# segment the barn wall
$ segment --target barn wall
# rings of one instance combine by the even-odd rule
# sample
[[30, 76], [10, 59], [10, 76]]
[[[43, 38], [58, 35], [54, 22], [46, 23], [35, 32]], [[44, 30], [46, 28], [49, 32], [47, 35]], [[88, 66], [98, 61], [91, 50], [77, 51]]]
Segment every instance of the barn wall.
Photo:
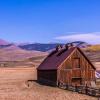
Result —
[[37, 80], [41, 82], [47, 83], [50, 84], [48, 83], [52, 84], [56, 84], [57, 80], [57, 71], [55, 70], [38, 70], [37, 73]]
[[[58, 73], [57, 71], [58, 76], [57, 80], [64, 83], [71, 84], [75, 83], [76, 84], [73, 79], [74, 78], [76, 78], [77, 84], [81, 84], [85, 85], [88, 84], [86, 85], [91, 85], [91, 81], [94, 81], [95, 79], [95, 71], [91, 65], [84, 57], [80, 52], [76, 49], [72, 55], [66, 60], [64, 62], [59, 68]], [[78, 62], [74, 63], [72, 62], [76, 59], [79, 58], [80, 66], [79, 64], [80, 68], [76, 67], [77, 64], [76, 63]]]

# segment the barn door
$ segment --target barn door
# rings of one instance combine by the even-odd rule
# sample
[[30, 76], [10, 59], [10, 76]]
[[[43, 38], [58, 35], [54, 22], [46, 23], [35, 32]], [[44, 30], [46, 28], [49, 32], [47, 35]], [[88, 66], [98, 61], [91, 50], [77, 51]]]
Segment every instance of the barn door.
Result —
[[73, 85], [78, 84], [76, 85], [81, 85], [82, 82], [81, 75], [80, 63], [80, 59], [79, 58], [75, 58], [73, 59], [73, 63], [72, 76], [72, 84], [75, 84]]

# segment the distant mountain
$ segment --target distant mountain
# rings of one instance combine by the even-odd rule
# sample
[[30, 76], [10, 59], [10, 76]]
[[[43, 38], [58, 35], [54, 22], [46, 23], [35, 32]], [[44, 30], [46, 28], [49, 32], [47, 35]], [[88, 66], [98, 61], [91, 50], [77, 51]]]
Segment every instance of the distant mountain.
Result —
[[47, 44], [37, 43], [33, 43], [33, 44], [19, 45], [19, 47], [26, 50], [31, 50], [29, 51], [35, 50], [45, 52], [54, 48], [57, 46], [57, 43], [53, 44]]
[[[49, 54], [45, 52], [50, 52], [52, 50], [59, 44], [61, 43], [49, 43], [45, 44], [41, 43], [22, 43], [18, 45], [19, 44], [14, 44], [14, 43], [12, 44], [4, 40], [0, 39], [0, 61], [6, 60], [6, 61], [10, 60], [8, 61], [15, 60], [21, 60], [29, 58], [36, 56], [40, 56], [45, 54]], [[81, 41], [74, 41], [76, 42], [72, 42], [75, 46], [84, 47], [90, 46], [86, 43]], [[64, 45], [63, 43], [62, 45]]]
[[0, 45], [6, 45], [10, 44], [10, 43], [2, 39], [0, 39]]
[[72, 44], [81, 48], [85, 48], [91, 46], [91, 45], [85, 42], [80, 41], [71, 42], [74, 43]]
[[[0, 49], [4, 48], [8, 47], [7, 48], [15, 45], [15, 46], [25, 50], [32, 51], [34, 50], [37, 51], [47, 52], [52, 50], [53, 49], [59, 44], [61, 43], [46, 43], [48, 44], [44, 43], [46, 44], [40, 43], [23, 43], [19, 44], [19, 45], [14, 43], [10, 43], [2, 39], [0, 39]], [[88, 43], [80, 41], [71, 42], [74, 44], [74, 45], [82, 48], [88, 47], [90, 45]], [[62, 43], [62, 45], [63, 45], [63, 44]]]
[[[26, 61], [23, 63], [31, 62], [38, 66], [41, 62], [48, 54], [48, 52], [50, 52], [59, 44], [61, 43], [46, 43], [48, 44], [44, 43], [46, 44], [40, 43], [22, 43], [20, 44], [10, 43], [4, 40], [0, 39], [0, 63], [7, 61], [7, 62], [12, 61], [23, 61], [21, 62]], [[73, 45], [74, 45], [87, 50], [92, 50], [90, 49], [94, 50], [98, 48], [98, 51], [100, 51], [100, 46], [91, 46], [87, 43], [80, 41], [76, 41], [71, 43], [73, 43]], [[95, 52], [91, 54], [92, 53], [86, 52], [87, 56], [91, 59], [90, 60], [94, 62], [95, 61], [100, 61], [100, 53], [98, 52], [95, 53]], [[65, 44], [60, 44], [63, 45]]]
[[[47, 55], [47, 53], [35, 50], [33, 50], [31, 51], [20, 48], [17, 44], [7, 42], [7, 41], [0, 39], [0, 62], [5, 61], [22, 61], [26, 59], [34, 57], [38, 57]], [[24, 46], [26, 44], [25, 42]]]
[[8, 44], [6, 45], [0, 45], [0, 49], [12, 46], [15, 44]]
[[8, 47], [12, 45], [15, 45], [13, 44], [8, 42], [2, 39], [0, 39], [0, 49]]
[[0, 49], [0, 61], [21, 61], [32, 57], [36, 57], [41, 55], [41, 56], [46, 54], [46, 53], [38, 51], [32, 50], [34, 51], [30, 51], [24, 50], [20, 48], [15, 45], [13, 45]]
[[[38, 43], [34, 43], [32, 44], [24, 44], [18, 45], [19, 47], [26, 50], [31, 50], [29, 51], [35, 50], [45, 52], [50, 51], [55, 48], [58, 44], [61, 44], [59, 43], [55, 43], [49, 44], [51, 43], [46, 44]], [[83, 48], [90, 46], [89, 44], [81, 41], [76, 41], [71, 43], [75, 44], [73, 45]], [[62, 45], [64, 45], [63, 43]]]

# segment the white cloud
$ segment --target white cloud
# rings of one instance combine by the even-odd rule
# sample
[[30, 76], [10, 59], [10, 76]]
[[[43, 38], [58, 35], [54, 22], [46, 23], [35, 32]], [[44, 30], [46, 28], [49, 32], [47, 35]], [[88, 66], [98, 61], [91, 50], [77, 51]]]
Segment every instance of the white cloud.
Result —
[[100, 32], [93, 32], [95, 33], [90, 33], [80, 34], [76, 34], [70, 35], [60, 36], [55, 38], [56, 40], [65, 41], [71, 41], [69, 42], [78, 41], [83, 41], [89, 43], [100, 44]]

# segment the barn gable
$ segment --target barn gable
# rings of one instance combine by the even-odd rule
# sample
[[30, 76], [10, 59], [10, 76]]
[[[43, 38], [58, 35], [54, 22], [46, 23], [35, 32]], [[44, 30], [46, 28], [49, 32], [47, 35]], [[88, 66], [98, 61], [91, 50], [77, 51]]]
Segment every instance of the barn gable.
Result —
[[93, 82], [95, 79], [95, 68], [92, 64], [79, 48], [75, 48], [73, 52], [64, 60], [58, 68], [57, 73], [58, 77], [57, 78], [58, 81], [62, 83], [75, 84], [85, 84], [90, 85], [92, 80]]
[[[84, 59], [85, 63], [87, 62], [88, 64], [90, 64], [91, 68], [93, 68], [95, 70], [97, 69], [94, 66], [91, 62], [85, 55], [80, 48], [76, 47], [76, 48], [74, 48], [73, 52], [72, 52], [67, 56], [67, 58], [61, 63], [58, 68], [60, 68], [62, 66], [62, 64], [64, 64], [65, 63], [65, 67], [67, 65], [70, 65], [66, 67], [74, 66], [72, 65], [73, 62], [72, 62], [72, 59], [76, 60], [75, 59], [80, 59], [80, 58], [83, 58], [81, 60], [82, 63]], [[70, 63], [68, 64], [68, 63]], [[66, 63], [65, 63], [66, 62]]]

